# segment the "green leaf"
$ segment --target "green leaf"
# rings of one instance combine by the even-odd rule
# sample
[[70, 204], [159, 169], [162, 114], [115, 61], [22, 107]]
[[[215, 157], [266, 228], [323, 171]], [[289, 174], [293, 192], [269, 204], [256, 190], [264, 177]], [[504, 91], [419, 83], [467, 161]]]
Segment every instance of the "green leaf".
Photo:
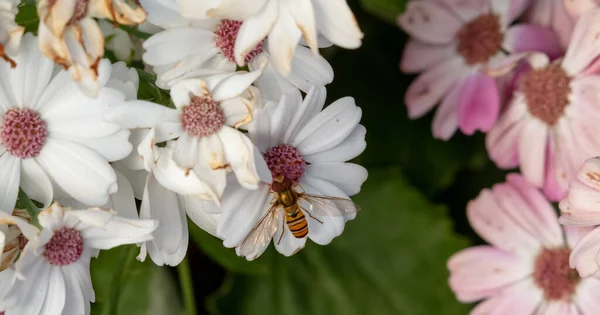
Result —
[[360, 0], [360, 3], [365, 10], [370, 13], [389, 23], [395, 24], [397, 16], [404, 12], [407, 0]]
[[467, 245], [467, 241], [453, 233], [451, 221], [447, 217], [445, 207], [432, 204], [406, 182], [396, 167], [372, 171], [363, 191], [354, 199], [363, 209], [355, 220], [347, 224], [344, 234], [327, 246], [319, 246], [311, 242], [295, 256], [287, 258], [271, 250], [257, 261], [268, 264], [270, 273], [264, 276], [234, 276], [231, 284], [212, 300], [213, 314], [264, 315], [276, 314], [347, 315], [359, 314], [396, 315], [421, 315], [440, 314], [441, 309], [445, 315], [467, 314], [469, 306], [458, 303], [447, 285], [448, 273], [446, 269], [446, 261], [449, 256]]
[[431, 127], [433, 114], [416, 120], [409, 119], [404, 103], [404, 93], [414, 77], [401, 74], [399, 67], [403, 46], [407, 38], [396, 26], [388, 25], [354, 7], [357, 18], [365, 34], [363, 46], [356, 51], [339, 49], [332, 53], [329, 60], [335, 72], [335, 79], [328, 87], [328, 104], [342, 97], [352, 96], [364, 113], [361, 122], [366, 128], [367, 149], [355, 161], [367, 167], [400, 166], [407, 176], [410, 183], [430, 197], [449, 187], [453, 182], [457, 174], [465, 169], [480, 168], [487, 159], [483, 134], [468, 137], [457, 133], [449, 142], [433, 139]]
[[17, 202], [16, 203], [16, 208], [25, 209], [28, 213], [31, 218], [30, 223], [40, 228], [39, 222], [37, 216], [40, 210], [39, 208], [29, 197], [22, 189], [19, 189]]
[[190, 235], [192, 239], [202, 250], [206, 254], [224, 268], [229, 271], [241, 274], [255, 275], [266, 274], [268, 270], [266, 264], [260, 261], [256, 262], [250, 262], [243, 258], [237, 256], [234, 249], [226, 248], [223, 245], [221, 240], [209, 234], [195, 225], [193, 222], [189, 221], [188, 223]]
[[15, 19], [18, 25], [25, 27], [25, 32], [32, 32], [37, 33], [39, 22], [35, 1], [23, 1], [19, 8], [19, 11]]
[[168, 92], [160, 88], [155, 85], [156, 78], [157, 77], [143, 70], [136, 68], [139, 76], [139, 82], [138, 99], [143, 100], [154, 102], [165, 106], [172, 107], [171, 102], [170, 96]]
[[129, 245], [101, 252], [98, 259], [92, 259], [91, 270], [92, 281], [96, 295], [96, 303], [92, 303], [92, 315], [162, 315], [166, 314], [181, 315], [183, 312], [177, 288], [167, 268], [156, 267], [149, 258], [143, 263], [136, 260], [136, 256], [139, 250], [135, 245]]

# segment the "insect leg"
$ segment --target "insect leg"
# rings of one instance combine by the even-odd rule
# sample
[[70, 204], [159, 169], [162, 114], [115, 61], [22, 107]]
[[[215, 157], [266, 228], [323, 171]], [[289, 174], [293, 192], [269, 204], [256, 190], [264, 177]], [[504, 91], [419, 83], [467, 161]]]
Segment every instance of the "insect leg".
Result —
[[311, 218], [322, 224], [323, 224], [323, 222], [317, 218], [312, 215], [308, 210], [302, 207], [300, 207], [304, 212], [308, 214]]
[[279, 245], [282, 239], [285, 232], [285, 220], [286, 219], [282, 220], [282, 228], [281, 226], [282, 232], [278, 240], [277, 245]]

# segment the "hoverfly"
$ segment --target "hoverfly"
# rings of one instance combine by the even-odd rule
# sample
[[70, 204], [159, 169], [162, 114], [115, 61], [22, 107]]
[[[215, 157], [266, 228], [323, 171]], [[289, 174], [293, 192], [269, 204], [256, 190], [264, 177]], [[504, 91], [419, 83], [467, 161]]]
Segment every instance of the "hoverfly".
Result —
[[[300, 186], [286, 177], [280, 176], [274, 180], [270, 188], [275, 195], [271, 202], [271, 206], [265, 215], [260, 219], [240, 245], [238, 253], [241, 256], [247, 256], [257, 252], [257, 249], [263, 248], [270, 243], [277, 229], [277, 211], [283, 210], [285, 217], [282, 224], [287, 224], [294, 237], [299, 238], [305, 238], [308, 234], [308, 224], [305, 213], [318, 222], [322, 224], [324, 223], [310, 213], [313, 212], [319, 216], [342, 217], [348, 216], [356, 213], [360, 210], [359, 206], [352, 201], [348, 199], [334, 197], [311, 195], [304, 192], [297, 192], [295, 188]], [[299, 204], [304, 201], [309, 205], [310, 211]], [[283, 231], [277, 242], [279, 243], [283, 236]]]

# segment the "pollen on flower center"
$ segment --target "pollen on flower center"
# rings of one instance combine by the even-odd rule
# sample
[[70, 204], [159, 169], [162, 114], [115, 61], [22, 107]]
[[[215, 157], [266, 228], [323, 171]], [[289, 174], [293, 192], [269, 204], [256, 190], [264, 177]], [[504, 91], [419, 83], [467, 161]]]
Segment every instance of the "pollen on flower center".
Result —
[[3, 119], [0, 136], [2, 142], [9, 154], [23, 159], [35, 157], [40, 153], [46, 141], [47, 135], [46, 123], [43, 121], [38, 113], [30, 109], [11, 109], [6, 112]]
[[50, 264], [58, 266], [63, 266], [71, 264], [77, 261], [82, 255], [84, 248], [84, 243], [83, 238], [79, 230], [72, 228], [61, 228], [63, 229], [56, 230], [51, 238], [45, 246], [43, 256]]
[[523, 79], [521, 88], [524, 93], [526, 99], [529, 112], [534, 116], [551, 126], [555, 124], [563, 114], [565, 108], [569, 102], [568, 98], [571, 91], [570, 84], [571, 80], [559, 64], [553, 64], [545, 68], [533, 70], [526, 74]]
[[544, 293], [546, 300], [569, 300], [575, 291], [576, 287], [580, 280], [579, 274], [575, 269], [571, 269], [569, 265], [569, 257], [571, 250], [567, 248], [558, 248], [556, 249], [543, 249], [535, 261], [535, 269], [533, 275], [534, 282]]
[[500, 16], [493, 14], [483, 14], [464, 25], [457, 35], [458, 45], [457, 51], [466, 61], [469, 65], [486, 62], [491, 57], [500, 50], [504, 37], [501, 31]]
[[303, 157], [295, 147], [289, 145], [283, 144], [270, 148], [264, 155], [265, 160], [273, 178], [283, 176], [290, 179], [295, 183], [298, 183], [306, 168], [306, 163]]
[[211, 135], [219, 131], [225, 123], [225, 116], [219, 102], [217, 102], [207, 97], [202, 97], [196, 96], [191, 101], [189, 105], [184, 107], [181, 116], [183, 128], [188, 134], [199, 137], [203, 137]]
[[[237, 36], [242, 23], [241, 21], [227, 20], [221, 20], [221, 24], [217, 28], [215, 33], [216, 37], [216, 46], [221, 49], [222, 52], [226, 58], [235, 63], [234, 51], [234, 47]], [[246, 64], [251, 61], [254, 57], [263, 51], [262, 49], [263, 41], [261, 41], [257, 46], [246, 55], [245, 60]]]

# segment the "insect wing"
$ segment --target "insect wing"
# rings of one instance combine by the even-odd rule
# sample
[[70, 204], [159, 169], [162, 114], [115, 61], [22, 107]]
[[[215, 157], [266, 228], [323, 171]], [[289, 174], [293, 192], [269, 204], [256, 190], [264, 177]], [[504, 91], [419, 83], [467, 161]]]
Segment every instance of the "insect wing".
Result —
[[240, 246], [239, 251], [239, 256], [247, 256], [258, 252], [266, 246], [268, 246], [275, 233], [277, 228], [276, 211], [277, 205], [273, 205], [261, 220], [257, 223], [244, 240]]
[[318, 215], [322, 216], [326, 216], [337, 217], [342, 216], [344, 217], [353, 215], [357, 213], [360, 209], [358, 205], [349, 199], [334, 197], [312, 195], [306, 194], [302, 194], [301, 196], [309, 205], [309, 210]]

